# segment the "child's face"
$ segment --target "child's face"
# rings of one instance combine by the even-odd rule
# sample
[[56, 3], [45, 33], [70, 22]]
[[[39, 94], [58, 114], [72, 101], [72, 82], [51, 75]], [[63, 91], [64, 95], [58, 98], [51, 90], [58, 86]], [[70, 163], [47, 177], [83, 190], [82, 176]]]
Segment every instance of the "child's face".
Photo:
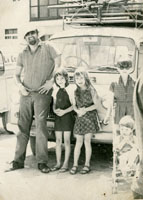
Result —
[[117, 69], [121, 76], [123, 76], [127, 75], [125, 76], [129, 75], [129, 74], [131, 71], [131, 69], [122, 68], [124, 69], [117, 68]]
[[120, 126], [120, 134], [124, 136], [130, 136], [132, 134], [133, 130], [131, 128], [121, 125]]
[[60, 75], [59, 74], [56, 78], [56, 82], [57, 84], [60, 88], [64, 88], [65, 86], [66, 81], [64, 77]]
[[75, 76], [75, 82], [80, 88], [85, 89], [86, 87], [85, 83], [85, 79], [83, 75], [82, 74], [78, 76]]

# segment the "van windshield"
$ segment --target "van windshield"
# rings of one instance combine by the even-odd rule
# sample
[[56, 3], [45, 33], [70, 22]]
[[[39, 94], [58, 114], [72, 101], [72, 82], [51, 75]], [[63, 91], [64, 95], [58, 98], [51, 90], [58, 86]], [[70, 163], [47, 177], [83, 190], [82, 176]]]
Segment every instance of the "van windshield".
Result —
[[69, 72], [74, 72], [76, 68], [83, 66], [84, 67], [88, 68], [89, 73], [90, 72], [111, 73], [117, 73], [117, 69], [116, 65], [119, 60], [128, 60], [132, 61], [132, 71], [134, 67], [135, 57], [135, 44], [133, 40], [129, 38], [117, 37], [94, 36], [75, 36], [73, 37], [69, 37], [53, 39], [52, 42], [56, 43], [59, 49], [61, 50], [62, 54], [62, 63], [66, 68]]

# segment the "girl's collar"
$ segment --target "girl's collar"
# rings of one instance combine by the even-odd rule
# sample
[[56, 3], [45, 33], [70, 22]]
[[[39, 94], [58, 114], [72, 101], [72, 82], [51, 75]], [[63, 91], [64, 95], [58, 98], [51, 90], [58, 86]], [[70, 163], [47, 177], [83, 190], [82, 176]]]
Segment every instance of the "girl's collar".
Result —
[[[119, 78], [119, 83], [123, 83], [123, 80], [121, 74]], [[127, 79], [127, 84], [128, 82], [129, 81], [131, 80], [131, 78], [128, 74]]]
[[69, 84], [68, 86], [63, 87], [65, 88], [58, 87], [60, 91], [61, 90], [67, 90], [69, 88]]

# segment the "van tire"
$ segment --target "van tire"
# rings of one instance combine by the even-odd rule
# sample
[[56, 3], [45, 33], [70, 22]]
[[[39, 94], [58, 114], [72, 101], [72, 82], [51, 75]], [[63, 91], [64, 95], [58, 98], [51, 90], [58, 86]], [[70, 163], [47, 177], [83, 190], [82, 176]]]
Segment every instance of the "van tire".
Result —
[[2, 112], [4, 113], [0, 113], [0, 117], [2, 118], [2, 123], [3, 127], [6, 132], [6, 133], [10, 134], [14, 134], [14, 132], [8, 130], [7, 128], [8, 116], [8, 112]]
[[30, 144], [31, 150], [34, 156], [36, 155], [36, 137], [34, 136], [30, 136]]

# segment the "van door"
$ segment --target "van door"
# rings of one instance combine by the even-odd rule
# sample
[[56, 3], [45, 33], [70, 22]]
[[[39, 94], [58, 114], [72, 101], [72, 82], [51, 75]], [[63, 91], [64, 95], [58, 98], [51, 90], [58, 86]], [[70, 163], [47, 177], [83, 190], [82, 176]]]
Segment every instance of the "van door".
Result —
[[7, 78], [5, 74], [5, 70], [4, 59], [2, 52], [0, 50], [0, 116], [2, 119], [3, 128], [10, 134], [13, 134], [13, 132], [7, 130], [7, 117], [9, 109], [9, 104], [7, 83]]
[[4, 61], [3, 56], [1, 50], [0, 52], [0, 113], [2, 113], [8, 111], [8, 103], [7, 92], [7, 88], [5, 76], [5, 72]]

